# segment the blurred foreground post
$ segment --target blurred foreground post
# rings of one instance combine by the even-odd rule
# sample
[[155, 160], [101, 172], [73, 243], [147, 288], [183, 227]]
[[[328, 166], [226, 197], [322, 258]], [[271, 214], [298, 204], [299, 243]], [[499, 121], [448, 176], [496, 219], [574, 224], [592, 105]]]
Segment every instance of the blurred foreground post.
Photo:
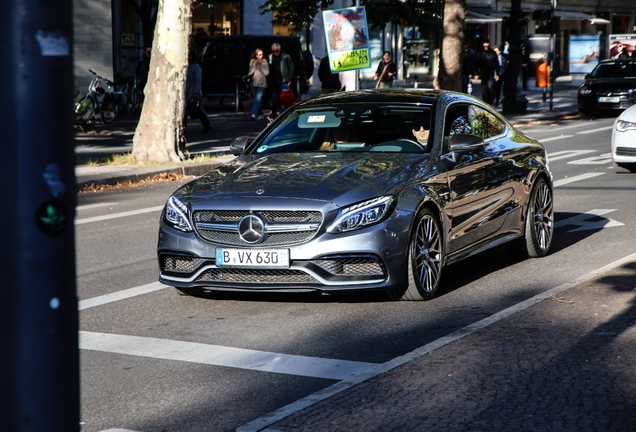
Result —
[[79, 430], [79, 386], [78, 321], [75, 270], [74, 229], [75, 195], [73, 128], [72, 0], [49, 2], [33, 0], [1, 0], [0, 5], [0, 81], [2, 100], [0, 138], [3, 154], [0, 163], [2, 228], [0, 304], [0, 431], [66, 432]]

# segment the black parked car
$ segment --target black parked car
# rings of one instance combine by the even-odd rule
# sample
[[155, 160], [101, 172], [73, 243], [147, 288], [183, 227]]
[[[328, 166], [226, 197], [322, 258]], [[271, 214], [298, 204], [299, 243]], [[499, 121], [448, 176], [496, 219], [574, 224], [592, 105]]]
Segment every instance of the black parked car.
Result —
[[309, 89], [305, 68], [305, 62], [299, 37], [267, 35], [260, 36], [250, 35], [238, 35], [234, 36], [217, 36], [195, 37], [192, 42], [191, 51], [198, 57], [202, 70], [202, 91], [205, 97], [221, 96], [230, 97], [236, 95], [237, 78], [242, 91], [243, 82], [240, 78], [248, 74], [250, 58], [257, 48], [264, 50], [264, 57], [267, 59], [271, 53], [271, 47], [272, 43], [278, 43], [284, 52], [290, 55], [294, 63], [295, 76], [291, 83], [295, 93], [306, 94]]
[[581, 114], [588, 115], [593, 111], [623, 110], [633, 105], [636, 101], [636, 59], [614, 59], [601, 61], [590, 74], [587, 74], [584, 84], [580, 86], [578, 93], [578, 109]]
[[300, 103], [285, 111], [255, 139], [237, 138], [230, 148], [238, 157], [178, 189], [168, 200], [161, 217], [158, 246], [160, 281], [193, 296], [210, 289], [269, 290], [313, 290], [327, 292], [347, 290], [385, 290], [392, 299], [424, 300], [435, 296], [444, 266], [505, 243], [511, 253], [536, 258], [549, 252], [553, 235], [553, 189], [546, 151], [540, 143], [522, 134], [489, 106], [469, 95], [451, 92], [414, 90], [368, 90], [320, 96]]

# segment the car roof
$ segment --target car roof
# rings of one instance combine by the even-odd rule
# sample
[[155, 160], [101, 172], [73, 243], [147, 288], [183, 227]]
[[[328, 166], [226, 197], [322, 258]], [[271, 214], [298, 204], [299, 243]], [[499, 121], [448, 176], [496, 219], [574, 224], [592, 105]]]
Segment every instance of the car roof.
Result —
[[309, 99], [303, 102], [303, 107], [308, 107], [333, 103], [405, 103], [414, 104], [418, 103], [429, 104], [433, 104], [436, 100], [445, 95], [463, 96], [468, 100], [473, 100], [467, 95], [459, 93], [441, 90], [415, 89], [366, 89], [364, 90], [338, 92]]

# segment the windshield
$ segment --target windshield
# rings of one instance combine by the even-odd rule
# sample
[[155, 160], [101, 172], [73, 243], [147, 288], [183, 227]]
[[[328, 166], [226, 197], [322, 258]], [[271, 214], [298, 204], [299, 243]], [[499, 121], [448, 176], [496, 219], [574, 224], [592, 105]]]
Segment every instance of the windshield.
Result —
[[428, 140], [431, 121], [431, 107], [416, 105], [389, 105], [385, 103], [371, 104], [349, 104], [296, 109], [286, 114], [284, 118], [252, 151], [257, 154], [266, 154], [286, 152], [378, 152], [401, 153], [423, 153], [431, 151], [432, 143]]
[[636, 78], [636, 60], [634, 61], [621, 61], [602, 63], [596, 66], [596, 67], [591, 74], [591, 77], [596, 78]]

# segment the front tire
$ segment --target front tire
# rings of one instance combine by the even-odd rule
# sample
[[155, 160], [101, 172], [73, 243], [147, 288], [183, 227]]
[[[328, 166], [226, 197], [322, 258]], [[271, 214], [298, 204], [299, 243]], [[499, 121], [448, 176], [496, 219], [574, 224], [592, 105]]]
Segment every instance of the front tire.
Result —
[[443, 256], [443, 243], [439, 221], [430, 209], [423, 209], [418, 213], [409, 244], [407, 272], [407, 285], [392, 289], [387, 292], [390, 298], [394, 300], [419, 301], [432, 299], [435, 295], [441, 279]]
[[96, 103], [94, 98], [87, 94], [81, 101], [75, 104], [75, 123], [79, 125], [84, 124], [93, 118], [95, 114], [96, 107]]
[[115, 100], [111, 98], [109, 101], [104, 102], [101, 112], [101, 116], [103, 124], [108, 124], [113, 122], [119, 111], [119, 107]]
[[553, 237], [554, 227], [554, 214], [552, 190], [547, 182], [544, 178], [540, 178], [537, 182], [533, 190], [528, 206], [528, 212], [526, 217], [524, 234], [521, 238], [506, 246], [507, 252], [514, 256], [526, 258], [532, 258], [545, 256], [550, 249]]

